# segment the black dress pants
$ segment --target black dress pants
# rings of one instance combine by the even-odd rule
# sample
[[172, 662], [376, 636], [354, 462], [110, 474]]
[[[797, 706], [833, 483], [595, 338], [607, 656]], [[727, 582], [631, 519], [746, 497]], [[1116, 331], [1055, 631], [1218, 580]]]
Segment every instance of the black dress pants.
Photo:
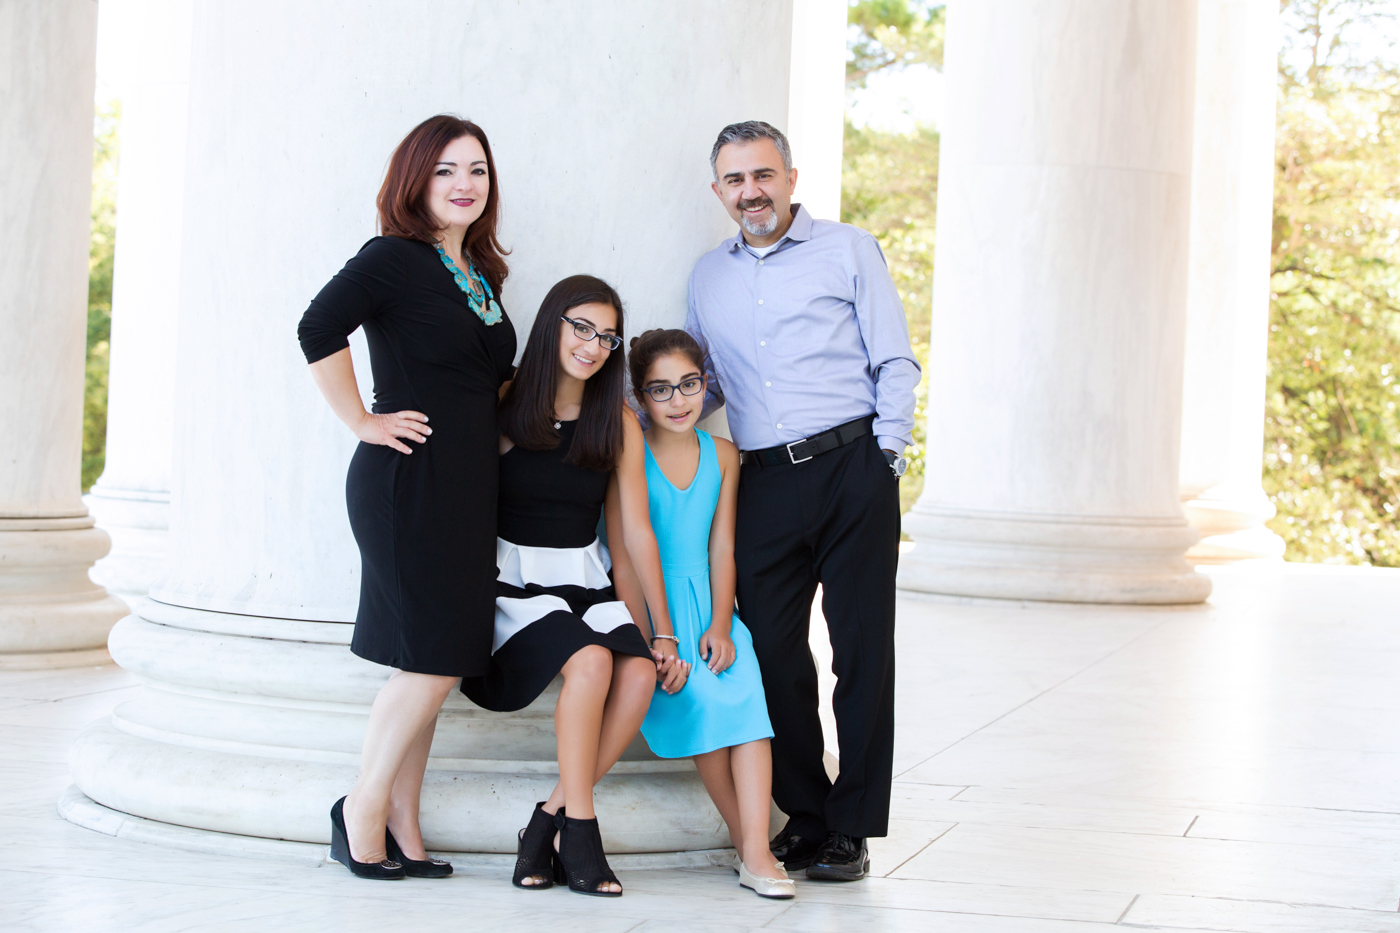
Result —
[[[863, 837], [887, 835], [893, 759], [895, 586], [900, 528], [898, 485], [873, 435], [797, 464], [762, 466], [753, 461], [741, 467], [735, 549], [739, 614], [750, 631], [761, 670], [773, 731], [773, 799], [790, 818], [788, 828], [801, 837], [820, 840], [830, 831]], [[812, 605], [818, 583], [823, 588], [822, 608], [830, 633], [836, 679], [833, 707], [838, 729], [840, 772], [834, 787], [823, 768], [823, 737], [818, 711], [818, 678], [808, 640]]]

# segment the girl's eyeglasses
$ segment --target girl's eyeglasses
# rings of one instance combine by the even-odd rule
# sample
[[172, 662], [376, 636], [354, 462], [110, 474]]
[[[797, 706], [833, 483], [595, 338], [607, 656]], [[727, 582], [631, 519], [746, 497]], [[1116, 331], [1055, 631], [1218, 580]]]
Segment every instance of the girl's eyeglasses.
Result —
[[704, 384], [703, 379], [696, 378], [687, 380], [678, 385], [653, 385], [644, 387], [644, 391], [656, 402], [664, 402], [670, 400], [677, 389], [684, 396], [694, 396], [702, 390]]
[[561, 320], [572, 325], [573, 331], [580, 339], [587, 340], [597, 339], [602, 347], [610, 351], [615, 350], [622, 346], [622, 338], [600, 332], [590, 324], [561, 315]]

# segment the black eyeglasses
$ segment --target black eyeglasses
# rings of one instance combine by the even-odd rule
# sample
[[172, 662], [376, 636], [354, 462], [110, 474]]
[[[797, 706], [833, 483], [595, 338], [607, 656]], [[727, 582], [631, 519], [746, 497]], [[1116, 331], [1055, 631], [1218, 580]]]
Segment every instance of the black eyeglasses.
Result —
[[561, 320], [572, 325], [574, 332], [580, 339], [587, 340], [597, 339], [602, 347], [610, 351], [615, 350], [622, 346], [623, 341], [620, 337], [600, 332], [593, 326], [581, 321], [577, 321], [561, 315]]
[[684, 396], [694, 396], [702, 390], [704, 382], [700, 377], [684, 380], [680, 385], [658, 385], [646, 386], [643, 390], [648, 393], [655, 402], [664, 402], [670, 400], [677, 389]]

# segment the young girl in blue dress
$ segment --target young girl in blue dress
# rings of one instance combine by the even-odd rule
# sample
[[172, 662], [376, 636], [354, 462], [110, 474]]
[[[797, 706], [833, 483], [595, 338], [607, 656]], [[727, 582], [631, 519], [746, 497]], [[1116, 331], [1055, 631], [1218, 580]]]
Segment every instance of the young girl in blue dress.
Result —
[[[651, 422], [645, 434], [645, 462], [650, 518], [659, 549], [667, 600], [680, 659], [690, 664], [691, 673], [684, 690], [656, 693], [640, 729], [654, 753], [663, 758], [693, 757], [708, 792], [727, 825], [736, 851], [740, 883], [764, 897], [791, 898], [796, 888], [769, 848], [772, 732], [762, 682], [749, 631], [734, 612], [736, 573], [733, 553], [740, 457], [732, 442], [697, 429], [705, 390], [704, 352], [695, 339], [683, 330], [653, 330], [632, 341], [629, 366], [633, 387]], [[646, 609], [629, 560], [622, 548], [613, 548], [615, 589], [645, 629]]]

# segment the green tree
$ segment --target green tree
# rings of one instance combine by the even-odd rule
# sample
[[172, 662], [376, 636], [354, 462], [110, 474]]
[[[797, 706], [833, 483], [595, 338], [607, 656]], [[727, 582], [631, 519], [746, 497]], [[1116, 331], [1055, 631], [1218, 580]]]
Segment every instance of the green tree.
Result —
[[848, 43], [847, 86], [863, 87], [869, 75], [882, 70], [922, 64], [938, 69], [942, 68], [945, 4], [902, 0], [860, 0], [849, 5], [848, 21], [853, 36]]
[[116, 183], [120, 105], [114, 101], [97, 108], [94, 124], [95, 137], [91, 217], [87, 342], [81, 483], [86, 492], [101, 473], [105, 462], [105, 452], [111, 304], [116, 211]]
[[[915, 354], [922, 363], [928, 360], [931, 309], [939, 135], [932, 127], [920, 127], [908, 135], [858, 127], [847, 121], [844, 135], [841, 220], [870, 231], [880, 243], [903, 304]], [[864, 86], [867, 76], [878, 71], [920, 65], [942, 69], [943, 5], [895, 0], [862, 0], [850, 6], [847, 79], [848, 90]], [[901, 486], [901, 508], [906, 511], [921, 493], [924, 477], [927, 375], [917, 389], [916, 420], [910, 467]]]
[[[932, 288], [939, 137], [934, 129], [923, 127], [908, 135], [859, 129], [847, 121], [844, 136], [841, 220], [870, 231], [878, 239], [903, 304], [916, 357], [923, 363], [928, 359]], [[926, 373], [917, 390], [915, 437], [909, 456], [911, 465], [901, 486], [901, 507], [907, 511], [922, 490], [924, 470], [927, 381]]]
[[1400, 422], [1396, 404], [1400, 397], [1400, 258], [1400, 74], [1382, 56], [1390, 54], [1384, 38], [1394, 26], [1393, 4], [1366, 0], [1289, 0], [1284, 4], [1285, 42], [1280, 68], [1264, 485], [1280, 512], [1269, 526], [1286, 540], [1288, 559], [1400, 566], [1400, 455]]

